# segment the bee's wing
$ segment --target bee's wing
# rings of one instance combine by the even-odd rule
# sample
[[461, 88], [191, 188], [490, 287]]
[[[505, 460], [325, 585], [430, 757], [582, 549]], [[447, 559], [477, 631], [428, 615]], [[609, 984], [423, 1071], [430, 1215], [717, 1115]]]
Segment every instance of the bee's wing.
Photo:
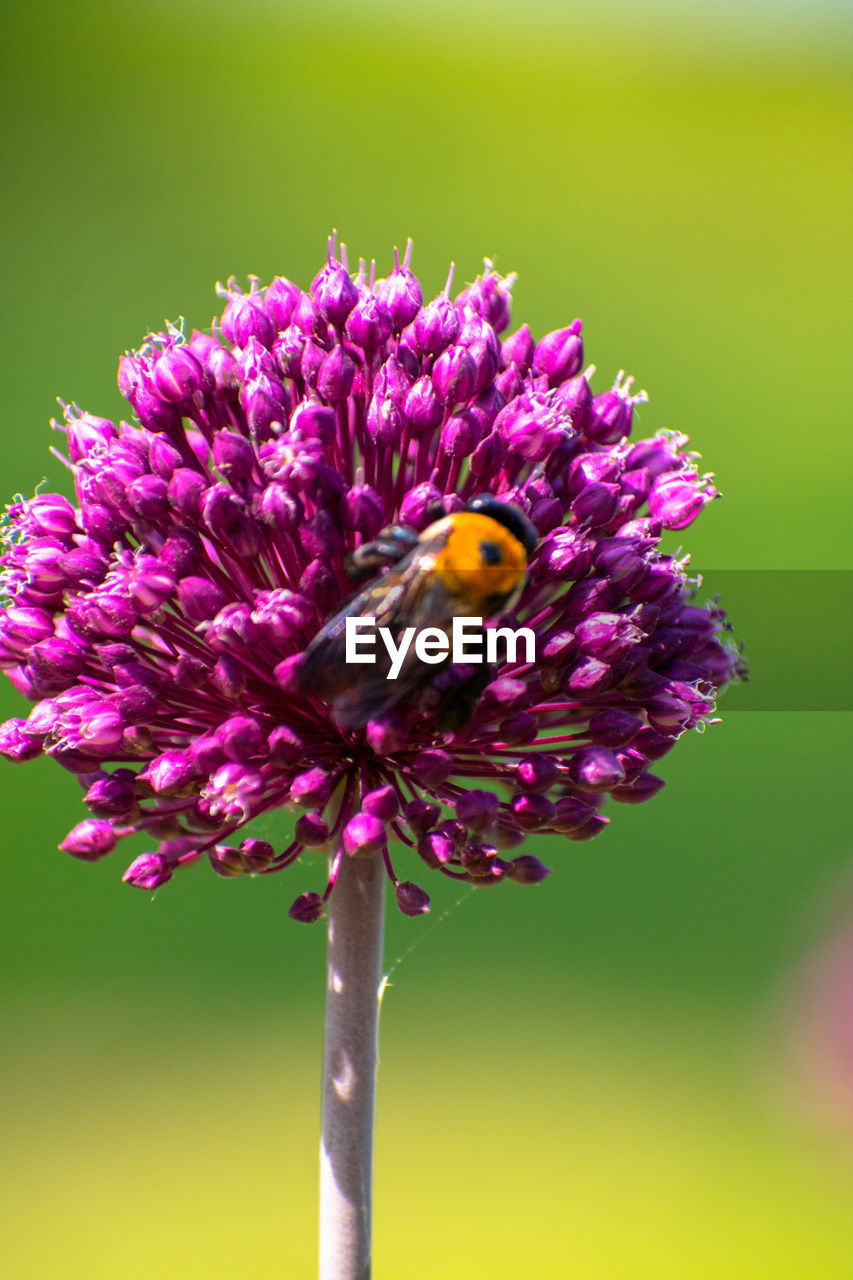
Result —
[[307, 648], [299, 676], [301, 687], [307, 692], [316, 693], [332, 704], [337, 720], [346, 727], [358, 727], [384, 714], [423, 682], [424, 671], [411, 646], [396, 679], [387, 679], [391, 658], [376, 632], [376, 662], [373, 666], [346, 664], [346, 622], [349, 617], [375, 617], [377, 627], [387, 627], [397, 640], [406, 627], [446, 626], [452, 615], [445, 588], [433, 575], [435, 555], [446, 539], [446, 532], [427, 543], [421, 543], [386, 576], [357, 595], [327, 623]]
[[377, 622], [383, 611], [387, 613], [386, 599], [390, 596], [392, 602], [398, 598], [403, 585], [390, 580], [400, 576], [395, 572], [357, 594], [333, 617], [327, 622], [307, 647], [299, 672], [299, 681], [303, 691], [324, 694], [346, 683], [363, 670], [360, 666], [353, 668], [346, 663], [346, 620], [351, 617], [377, 616]]

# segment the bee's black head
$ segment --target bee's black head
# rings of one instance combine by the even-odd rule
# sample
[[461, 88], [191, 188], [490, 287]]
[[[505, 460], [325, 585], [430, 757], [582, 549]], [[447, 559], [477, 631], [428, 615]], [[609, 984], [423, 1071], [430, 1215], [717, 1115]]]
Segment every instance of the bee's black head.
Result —
[[528, 557], [532, 555], [539, 537], [535, 528], [527, 517], [516, 507], [509, 504], [490, 494], [478, 494], [466, 504], [465, 510], [490, 517], [503, 526], [522, 544]]

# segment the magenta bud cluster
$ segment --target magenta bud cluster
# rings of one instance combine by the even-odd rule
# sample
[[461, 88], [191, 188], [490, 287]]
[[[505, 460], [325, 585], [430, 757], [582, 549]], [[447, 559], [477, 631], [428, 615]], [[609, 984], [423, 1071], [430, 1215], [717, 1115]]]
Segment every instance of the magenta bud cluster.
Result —
[[[325, 264], [306, 291], [283, 277], [245, 292], [229, 282], [222, 314], [209, 333], [168, 328], [120, 359], [118, 381], [128, 409], [118, 423], [68, 407], [61, 425], [75, 496], [45, 493], [13, 500], [2, 523], [0, 665], [32, 708], [0, 725], [0, 753], [16, 762], [46, 754], [78, 777], [89, 812], [59, 846], [79, 860], [99, 860], [132, 834], [149, 845], [125, 871], [125, 881], [150, 892], [202, 857], [223, 877], [279, 871], [313, 848], [330, 853], [332, 869], [323, 893], [305, 890], [290, 909], [296, 921], [319, 919], [343, 857], [384, 858], [400, 910], [413, 917], [429, 909], [429, 897], [413, 880], [397, 878], [390, 852], [468, 884], [539, 883], [548, 870], [532, 852], [512, 852], [546, 834], [586, 841], [605, 827], [604, 802], [645, 802], [663, 785], [650, 769], [684, 732], [712, 718], [715, 692], [740, 670], [720, 608], [698, 604], [684, 561], [659, 549], [662, 534], [688, 526], [717, 494], [681, 435], [662, 433], [636, 441], [637, 407], [646, 400], [621, 373], [610, 388], [593, 390], [579, 319], [537, 338], [526, 325], [511, 332], [511, 282], [490, 267], [453, 297], [449, 286], [427, 301], [405, 254], [382, 280], [363, 268], [354, 276], [331, 240]], [[341, 729], [321, 694], [301, 692], [297, 673], [305, 646], [352, 590], [345, 567], [350, 554], [393, 522], [421, 529], [485, 491], [524, 512], [540, 535], [514, 621], [537, 632], [537, 663], [502, 664], [459, 729], [440, 729], [435, 698], [415, 696], [361, 729]], [[248, 834], [247, 823], [283, 806], [294, 812], [294, 836], [283, 849]]]

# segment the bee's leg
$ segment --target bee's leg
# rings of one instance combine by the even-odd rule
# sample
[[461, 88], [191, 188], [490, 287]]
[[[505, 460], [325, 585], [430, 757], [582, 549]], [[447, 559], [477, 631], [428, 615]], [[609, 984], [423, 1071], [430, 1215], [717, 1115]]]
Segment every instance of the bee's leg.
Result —
[[437, 713], [436, 728], [441, 733], [453, 733], [464, 727], [471, 718], [476, 705], [488, 684], [495, 678], [496, 670], [492, 665], [484, 663], [478, 666], [468, 675], [442, 692]]
[[349, 577], [354, 580], [362, 580], [377, 576], [382, 568], [395, 564], [412, 551], [418, 543], [419, 537], [415, 530], [403, 525], [391, 525], [382, 530], [376, 539], [357, 548], [348, 558], [346, 568]]

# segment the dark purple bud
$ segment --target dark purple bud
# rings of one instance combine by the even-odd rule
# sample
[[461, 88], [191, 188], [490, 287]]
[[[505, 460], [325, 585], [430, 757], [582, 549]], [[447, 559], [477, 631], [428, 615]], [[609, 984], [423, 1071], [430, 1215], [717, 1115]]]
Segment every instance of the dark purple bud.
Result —
[[369, 813], [357, 813], [344, 827], [342, 837], [342, 845], [345, 853], [351, 857], [371, 857], [382, 851], [386, 844], [385, 826], [379, 818]]
[[406, 743], [408, 735], [408, 725], [402, 718], [392, 715], [381, 719], [368, 721], [365, 731], [366, 742], [378, 757], [391, 754], [402, 748]]
[[608, 687], [612, 680], [612, 671], [609, 665], [605, 662], [593, 657], [581, 658], [574, 664], [568, 679], [568, 688], [572, 693], [583, 696], [597, 693]]
[[692, 708], [689, 702], [682, 698], [664, 694], [657, 694], [649, 700], [646, 708], [648, 720], [652, 728], [661, 733], [680, 733], [689, 723], [692, 718]]
[[642, 772], [629, 786], [615, 787], [611, 793], [613, 799], [623, 803], [641, 803], [653, 797], [665, 784], [663, 780], [647, 772]]
[[98, 818], [127, 815], [136, 805], [135, 789], [129, 779], [113, 775], [106, 775], [93, 783], [84, 797], [84, 802]]
[[595, 397], [583, 428], [585, 435], [601, 444], [614, 444], [630, 433], [633, 413], [632, 402], [615, 391], [607, 391]]
[[147, 781], [154, 791], [159, 794], [177, 791], [197, 774], [197, 769], [188, 752], [177, 750], [168, 750], [150, 763], [139, 775], [140, 780]]
[[617, 512], [620, 493], [618, 484], [601, 484], [588, 485], [572, 500], [572, 514], [578, 524], [582, 524], [589, 528], [595, 528], [609, 523]]
[[433, 387], [439, 399], [449, 407], [463, 403], [470, 399], [474, 391], [477, 371], [474, 360], [468, 348], [459, 346], [452, 346], [443, 352], [436, 361], [431, 374]]
[[189, 622], [196, 624], [214, 618], [225, 605], [227, 601], [226, 593], [216, 584], [206, 578], [198, 577], [189, 577], [179, 581], [177, 589], [179, 605]]
[[291, 783], [289, 798], [292, 802], [305, 808], [322, 810], [330, 797], [332, 790], [332, 784], [331, 780], [325, 771], [318, 766], [295, 775]]
[[393, 332], [399, 333], [416, 318], [422, 304], [422, 292], [420, 283], [405, 263], [401, 268], [398, 264], [386, 279], [378, 281], [374, 290], [375, 295], [386, 308], [391, 320]]
[[664, 473], [654, 482], [649, 497], [649, 509], [652, 516], [658, 519], [667, 529], [681, 529], [690, 524], [710, 500], [717, 496], [717, 490], [712, 486], [703, 487], [704, 480], [696, 476], [683, 473]]
[[439, 832], [434, 831], [420, 837], [417, 844], [418, 853], [427, 865], [433, 869], [437, 869], [451, 861], [456, 856], [456, 846], [454, 840]]
[[403, 914], [411, 917], [430, 912], [430, 899], [427, 893], [411, 881], [398, 882], [395, 888], [395, 893], [397, 906]]
[[295, 838], [306, 847], [317, 848], [324, 846], [329, 840], [330, 834], [328, 826], [319, 814], [308, 813], [300, 816], [295, 825], [294, 832]]
[[627, 711], [614, 708], [597, 711], [591, 716], [589, 724], [589, 735], [598, 745], [614, 748], [623, 747], [632, 741], [643, 726], [641, 718]]
[[232, 761], [242, 762], [262, 754], [266, 754], [266, 736], [260, 723], [251, 717], [242, 714], [233, 716], [221, 723], [215, 732], [215, 736], [226, 758]]
[[455, 341], [460, 328], [460, 319], [457, 311], [447, 294], [443, 293], [422, 308], [414, 321], [414, 335], [419, 348], [424, 353], [436, 355]]
[[327, 348], [312, 338], [308, 337], [303, 348], [300, 363], [300, 370], [302, 378], [306, 384], [312, 388], [316, 386], [320, 370], [327, 356]]
[[359, 290], [344, 267], [330, 256], [330, 260], [314, 279], [311, 285], [311, 295], [318, 310], [328, 323], [338, 328], [342, 326], [359, 300]]
[[428, 748], [419, 752], [411, 766], [411, 772], [417, 781], [428, 787], [438, 787], [453, 773], [453, 758], [448, 752], [438, 749]]
[[500, 745], [509, 746], [518, 746], [527, 745], [535, 740], [538, 734], [539, 724], [537, 718], [529, 712], [519, 712], [514, 715], [502, 721], [496, 732], [496, 740]]
[[264, 296], [264, 308], [278, 331], [285, 329], [290, 322], [294, 310], [301, 296], [301, 290], [294, 284], [285, 278], [275, 277], [265, 291]]
[[272, 349], [272, 354], [281, 373], [286, 377], [301, 380], [301, 361], [306, 339], [304, 335], [296, 325], [290, 324], [274, 343]]
[[225, 845], [217, 845], [212, 849], [208, 851], [208, 856], [212, 869], [223, 878], [232, 878], [242, 875], [246, 869], [241, 855], [237, 850]]
[[512, 677], [504, 676], [490, 682], [485, 688], [483, 697], [490, 709], [495, 708], [505, 713], [512, 710], [527, 697], [527, 687], [523, 681]]
[[241, 379], [236, 360], [228, 350], [216, 344], [210, 351], [206, 360], [206, 369], [213, 382], [213, 394], [219, 401], [226, 401], [234, 398], [238, 394]]
[[504, 340], [501, 346], [501, 364], [503, 368], [514, 367], [522, 378], [526, 377], [532, 366], [536, 346], [529, 327], [526, 323], [513, 334]]
[[576, 319], [569, 327], [551, 332], [541, 339], [536, 347], [533, 362], [533, 371], [548, 378], [549, 385], [554, 387], [574, 377], [580, 372], [583, 362], [583, 343], [581, 335], [582, 322]]
[[393, 786], [387, 784], [366, 793], [362, 798], [362, 811], [377, 818], [381, 822], [385, 824], [389, 823], [397, 816], [399, 809], [399, 802], [397, 794]]
[[647, 471], [652, 481], [666, 472], [678, 471], [687, 465], [687, 458], [678, 452], [678, 444], [686, 442], [687, 438], [663, 434], [639, 442], [631, 449], [625, 460], [626, 470], [642, 469]]
[[277, 333], [277, 327], [265, 308], [262, 299], [256, 294], [246, 294], [232, 293], [221, 320], [221, 329], [226, 338], [240, 348], [245, 348], [253, 337], [265, 348], [271, 347]]
[[260, 517], [264, 523], [281, 532], [292, 533], [297, 529], [304, 519], [304, 507], [298, 496], [290, 492], [281, 483], [273, 482], [265, 488], [259, 509]]
[[499, 372], [495, 380], [495, 389], [502, 397], [504, 402], [508, 404], [522, 394], [524, 385], [523, 379], [513, 364]]
[[551, 634], [540, 654], [540, 663], [547, 667], [561, 668], [565, 666], [574, 654], [576, 648], [573, 633], [568, 631], [559, 631]]
[[250, 817], [258, 800], [263, 792], [264, 781], [260, 773], [243, 764], [231, 762], [220, 766], [213, 775], [202, 793], [212, 815], [243, 819]]
[[553, 817], [550, 825], [561, 834], [569, 834], [584, 827], [595, 814], [594, 805], [589, 801], [573, 796], [566, 796], [557, 800]]
[[321, 919], [324, 914], [324, 902], [321, 896], [314, 892], [306, 892], [299, 896], [291, 906], [288, 913], [290, 918], [300, 923], [313, 923]]
[[174, 446], [161, 436], [157, 436], [152, 440], [149, 455], [149, 464], [154, 475], [166, 481], [170, 480], [175, 471], [182, 466], [182, 456]]
[[617, 755], [610, 748], [596, 747], [583, 748], [569, 760], [569, 773], [572, 781], [582, 790], [594, 793], [609, 791], [624, 781], [625, 773]]
[[485, 885], [497, 883], [504, 877], [508, 864], [498, 857], [496, 847], [479, 843], [474, 843], [463, 847], [460, 856], [460, 860], [469, 881], [480, 887]]
[[260, 871], [270, 864], [275, 856], [275, 850], [269, 842], [251, 838], [247, 838], [241, 843], [239, 851], [246, 869], [251, 873]]
[[178, 345], [170, 345], [161, 354], [153, 368], [153, 381], [158, 394], [168, 401], [179, 402], [190, 398], [202, 388], [204, 379], [202, 367], [198, 360], [186, 346]]
[[498, 797], [488, 791], [472, 790], [464, 793], [456, 800], [455, 809], [458, 821], [470, 831], [481, 833], [493, 826], [497, 817], [499, 804]]
[[444, 515], [443, 495], [431, 482], [423, 482], [407, 493], [403, 500], [400, 511], [400, 522], [419, 532]]
[[110, 823], [100, 819], [85, 819], [76, 825], [58, 847], [61, 851], [69, 853], [82, 860], [95, 861], [111, 852], [116, 846], [116, 835]]
[[592, 395], [586, 376], [580, 375], [562, 383], [555, 392], [555, 405], [559, 407], [572, 430], [577, 433], [584, 432], [592, 409]]
[[367, 293], [359, 301], [350, 313], [346, 323], [346, 336], [366, 353], [374, 352], [385, 342], [392, 332], [392, 320], [387, 308], [379, 298]]
[[531, 855], [522, 855], [510, 861], [507, 877], [516, 884], [528, 885], [541, 883], [550, 874], [551, 869], [547, 867], [538, 859]]
[[145, 520], [158, 521], [169, 513], [168, 486], [166, 480], [152, 475], [145, 475], [133, 480], [127, 490], [127, 498], [129, 506], [134, 512]]
[[[118, 438], [118, 430], [111, 421], [88, 414], [83, 414], [78, 417], [68, 417], [65, 428], [67, 435], [69, 459], [73, 462], [78, 462], [91, 454], [96, 456], [102, 451], [107, 449], [111, 441]], [[120, 363], [120, 387], [122, 361], [127, 361], [129, 357], [123, 357]]]
[[403, 407], [405, 415], [409, 422], [415, 435], [419, 436], [432, 431], [441, 423], [444, 413], [444, 407], [433, 386], [432, 379], [427, 375], [417, 380], [407, 392]]
[[54, 632], [53, 619], [47, 611], [40, 608], [13, 605], [8, 607], [0, 617], [0, 640], [11, 652], [23, 654], [29, 647], [53, 636]]
[[156, 694], [151, 690], [140, 684], [127, 686], [114, 696], [112, 700], [114, 706], [126, 724], [148, 724], [158, 712], [159, 704]]
[[146, 890], [154, 890], [172, 878], [173, 871], [171, 860], [165, 855], [158, 853], [145, 853], [134, 860], [125, 872], [122, 878], [124, 882]]
[[620, 660], [632, 645], [640, 643], [643, 638], [643, 633], [620, 614], [601, 612], [597, 612], [590, 615], [575, 627], [575, 637], [578, 645], [584, 653], [604, 661], [614, 664]]
[[304, 744], [302, 738], [292, 729], [286, 725], [279, 725], [271, 731], [268, 737], [269, 756], [272, 763], [280, 767], [289, 767], [297, 763], [302, 757], [304, 750]]
[[555, 813], [555, 804], [544, 795], [539, 793], [530, 792], [516, 796], [510, 803], [513, 819], [524, 831], [533, 831], [550, 825]]
[[201, 474], [187, 468], [179, 468], [174, 473], [168, 483], [168, 501], [175, 510], [188, 519], [195, 520], [200, 514], [202, 496], [207, 488], [207, 482]]
[[443, 428], [441, 436], [441, 448], [449, 458], [464, 458], [470, 455], [478, 442], [471, 423], [463, 412], [452, 415]]
[[239, 398], [249, 430], [253, 438], [261, 441], [270, 439], [283, 429], [289, 415], [290, 401], [288, 393], [282, 382], [270, 375], [262, 374], [244, 381], [240, 389]]
[[31, 647], [27, 656], [30, 665], [39, 680], [44, 681], [58, 681], [58, 687], [73, 681], [85, 668], [87, 661], [87, 652], [78, 645], [54, 636]]
[[520, 761], [518, 765], [516, 775], [518, 786], [525, 791], [547, 791], [556, 780], [559, 774], [559, 765], [555, 757], [549, 755], [536, 753]]
[[532, 503], [529, 513], [529, 518], [539, 534], [544, 537], [548, 533], [562, 525], [564, 513], [562, 504], [555, 498], [537, 500]]
[[299, 539], [302, 546], [312, 558], [337, 555], [341, 547], [341, 539], [338, 522], [328, 511], [320, 510], [306, 520], [299, 530]]
[[491, 270], [491, 265], [487, 262], [487, 268], [482, 277], [478, 276], [474, 283], [462, 292], [456, 299], [457, 307], [484, 317], [498, 334], [508, 327], [511, 319], [511, 290], [516, 278], [514, 274], [505, 278]]
[[323, 359], [316, 373], [316, 387], [319, 394], [331, 404], [338, 404], [349, 396], [352, 389], [356, 371], [356, 364], [343, 345], [337, 344]]
[[601, 482], [614, 483], [619, 479], [622, 469], [622, 464], [619, 458], [607, 451], [579, 453], [572, 460], [567, 473], [567, 485], [569, 493], [573, 496], [577, 496], [593, 485]]
[[342, 511], [342, 521], [345, 527], [361, 533], [364, 541], [369, 541], [375, 538], [386, 522], [384, 506], [379, 496], [371, 486], [364, 484], [358, 484], [349, 489], [345, 496]]
[[236, 658], [230, 655], [223, 655], [218, 658], [213, 671], [213, 682], [216, 688], [228, 699], [234, 701], [240, 698], [245, 691], [248, 680], [248, 673], [245, 666]]
[[254, 518], [250, 515], [245, 502], [223, 482], [210, 487], [203, 495], [201, 513], [203, 521], [211, 532], [240, 556], [251, 556], [256, 554], [261, 544], [260, 530]]
[[39, 494], [26, 503], [26, 516], [35, 532], [42, 535], [63, 538], [74, 532], [76, 525], [76, 515], [73, 506], [64, 496], [56, 494]]
[[41, 742], [38, 737], [26, 731], [27, 722], [18, 718], [13, 718], [0, 724], [0, 754], [13, 761], [22, 761], [33, 759], [42, 753], [42, 747]]
[[310, 294], [300, 293], [293, 311], [291, 319], [291, 326], [298, 328], [306, 338], [313, 337], [326, 339], [328, 330], [324, 319]]
[[256, 455], [250, 441], [243, 436], [231, 430], [219, 430], [213, 437], [212, 454], [214, 465], [220, 473], [233, 483], [244, 481], [251, 475], [256, 463]]
[[471, 473], [479, 480], [492, 479], [500, 469], [504, 461], [505, 455], [504, 445], [497, 431], [493, 431], [478, 443], [471, 456], [470, 465]]
[[285, 692], [289, 694], [296, 694], [300, 693], [299, 674], [302, 663], [302, 654], [294, 654], [277, 664], [273, 670], [273, 676], [278, 686]]
[[405, 806], [404, 815], [406, 823], [416, 835], [422, 835], [433, 829], [439, 818], [441, 810], [439, 805], [422, 799], [416, 799], [411, 801]]

